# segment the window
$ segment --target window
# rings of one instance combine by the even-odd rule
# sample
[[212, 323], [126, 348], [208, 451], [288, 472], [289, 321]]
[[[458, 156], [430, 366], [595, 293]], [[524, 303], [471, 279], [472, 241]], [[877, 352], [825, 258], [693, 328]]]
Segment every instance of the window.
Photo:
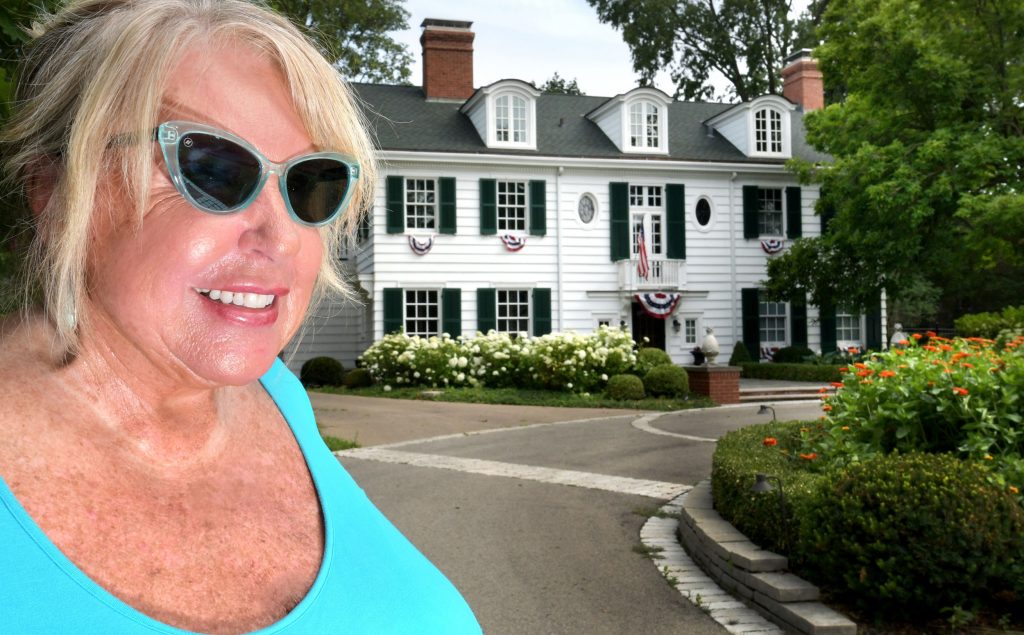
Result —
[[662, 205], [662, 186], [648, 186], [630, 185], [629, 191], [630, 197], [630, 207], [655, 207], [660, 208]]
[[634, 148], [648, 148], [655, 149], [660, 147], [660, 134], [659, 111], [658, 106], [651, 102], [645, 101], [630, 105], [629, 110], [630, 132], [630, 146]]
[[530, 333], [529, 322], [529, 290], [499, 290], [497, 292], [497, 311], [496, 332], [515, 334], [522, 332]]
[[526, 195], [526, 182], [497, 181], [497, 231], [526, 231], [527, 206]]
[[684, 318], [684, 344], [697, 344], [697, 318]]
[[772, 109], [765, 108], [755, 112], [755, 151], [761, 153], [783, 153], [783, 148], [782, 118], [780, 113]]
[[435, 290], [405, 290], [405, 318], [404, 323], [406, 335], [423, 337], [436, 336], [440, 334], [440, 321], [439, 292]]
[[578, 217], [583, 224], [588, 225], [593, 221], [596, 215], [597, 205], [595, 197], [592, 194], [586, 193], [580, 197], [578, 205]]
[[860, 315], [846, 312], [837, 312], [836, 317], [836, 338], [838, 342], [860, 342], [861, 338]]
[[500, 142], [523, 143], [528, 143], [527, 130], [527, 104], [524, 98], [514, 95], [501, 95], [495, 99], [495, 127], [496, 141]]
[[759, 302], [759, 332], [761, 344], [768, 343], [784, 343], [786, 340], [786, 307], [785, 303], [779, 302]]
[[699, 226], [705, 227], [710, 223], [711, 217], [711, 207], [709, 202], [706, 198], [700, 198], [697, 202], [695, 213], [696, 220]]
[[432, 179], [406, 179], [405, 195], [406, 205], [406, 229], [432, 229], [436, 228], [437, 204], [437, 188], [436, 181]]
[[758, 192], [759, 203], [758, 224], [759, 234], [770, 236], [783, 236], [783, 203], [782, 190], [778, 188], [760, 188]]

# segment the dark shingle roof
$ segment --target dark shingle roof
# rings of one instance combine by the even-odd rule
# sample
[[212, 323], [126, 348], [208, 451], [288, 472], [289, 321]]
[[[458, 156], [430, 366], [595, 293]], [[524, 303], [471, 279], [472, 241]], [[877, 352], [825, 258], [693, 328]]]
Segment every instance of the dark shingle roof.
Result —
[[[371, 130], [379, 147], [384, 150], [397, 150], [590, 158], [608, 158], [757, 163], [783, 163], [781, 159], [750, 159], [715, 131], [710, 135], [702, 122], [730, 108], [734, 104], [691, 102], [673, 102], [669, 107], [669, 155], [646, 155], [620, 152], [600, 128], [584, 116], [607, 101], [606, 97], [541, 94], [537, 99], [537, 150], [488, 149], [467, 116], [459, 111], [463, 102], [449, 101], [426, 101], [421, 87], [372, 84], [352, 84], [364, 107]], [[795, 111], [794, 120], [793, 156], [818, 161], [827, 159], [805, 143], [801, 112]]]

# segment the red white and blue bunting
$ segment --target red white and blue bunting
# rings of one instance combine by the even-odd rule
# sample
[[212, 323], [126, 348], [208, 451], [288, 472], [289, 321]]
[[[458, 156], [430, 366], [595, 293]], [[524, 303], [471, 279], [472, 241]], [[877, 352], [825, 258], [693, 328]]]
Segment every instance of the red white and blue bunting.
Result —
[[429, 236], [425, 238], [419, 238], [409, 234], [408, 239], [409, 247], [414, 253], [421, 256], [427, 254], [431, 249], [434, 243], [434, 236]]
[[526, 237], [512, 234], [503, 234], [499, 237], [509, 251], [514, 252], [521, 250], [526, 244]]
[[654, 318], [661, 319], [666, 319], [676, 310], [681, 298], [681, 293], [671, 293], [657, 292], [655, 293], [648, 293], [636, 294], [634, 297], [641, 305], [646, 314]]
[[768, 254], [774, 254], [780, 252], [784, 247], [784, 239], [764, 239], [760, 241], [763, 251]]

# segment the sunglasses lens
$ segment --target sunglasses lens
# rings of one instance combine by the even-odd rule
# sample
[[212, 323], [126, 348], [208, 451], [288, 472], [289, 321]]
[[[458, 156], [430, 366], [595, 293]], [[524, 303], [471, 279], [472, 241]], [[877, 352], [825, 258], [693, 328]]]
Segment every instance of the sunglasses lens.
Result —
[[350, 173], [347, 165], [337, 160], [328, 158], [314, 158], [294, 164], [287, 172], [286, 182], [289, 201], [296, 216], [306, 223], [321, 224], [333, 219], [346, 195], [350, 184]]
[[233, 142], [206, 133], [192, 132], [182, 137], [177, 145], [179, 167], [187, 192], [201, 208], [213, 212], [224, 212], [233, 210], [243, 204], [261, 181], [261, 164], [257, 157]]

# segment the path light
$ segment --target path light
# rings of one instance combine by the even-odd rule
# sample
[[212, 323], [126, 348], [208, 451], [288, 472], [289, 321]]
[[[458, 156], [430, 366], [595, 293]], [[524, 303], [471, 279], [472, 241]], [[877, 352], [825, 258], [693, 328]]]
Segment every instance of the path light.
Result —
[[775, 486], [771, 484], [770, 480], [775, 480], [778, 484], [778, 495], [781, 521], [783, 526], [783, 531], [786, 532], [787, 517], [786, 512], [786, 504], [784, 496], [782, 480], [779, 477], [760, 473], [755, 474], [755, 482], [750, 491], [757, 494], [765, 494], [776, 490]]
[[766, 413], [771, 412], [772, 416], [772, 420], [773, 422], [777, 420], [775, 410], [773, 407], [763, 404], [761, 404], [757, 413], [759, 415], [768, 414]]

